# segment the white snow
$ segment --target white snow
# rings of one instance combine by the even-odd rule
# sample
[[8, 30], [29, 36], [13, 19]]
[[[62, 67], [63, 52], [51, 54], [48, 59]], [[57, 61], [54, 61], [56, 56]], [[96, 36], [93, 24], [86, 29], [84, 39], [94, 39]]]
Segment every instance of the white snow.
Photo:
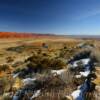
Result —
[[78, 63], [80, 62], [84, 65], [86, 65], [90, 62], [90, 58], [85, 58], [87, 59], [83, 59], [75, 61], [74, 61], [71, 67], [74, 68], [78, 67]]
[[81, 90], [75, 90], [71, 95], [73, 98], [73, 100], [84, 100], [84, 98]]
[[40, 95], [41, 90], [37, 90], [30, 99], [31, 100], [32, 100]]
[[86, 65], [90, 62], [90, 58], [85, 58], [87, 59], [83, 59], [81, 60], [84, 65]]
[[78, 63], [77, 65], [78, 62], [76, 61], [71, 65], [75, 68], [76, 67], [78, 67]]
[[20, 73], [13, 74], [13, 78], [19, 77], [17, 76], [21, 73], [19, 72]]
[[75, 78], [81, 78], [81, 75], [75, 75]]
[[33, 78], [25, 78], [27, 79], [23, 79], [23, 81], [24, 85], [31, 84], [37, 79], [35, 78], [31, 79]]
[[87, 77], [90, 73], [90, 71], [86, 71], [84, 72], [80, 72], [80, 76], [81, 75], [85, 77]]
[[[73, 91], [71, 95], [71, 98], [72, 96], [74, 100], [84, 100], [83, 94], [84, 96], [84, 91], [86, 90], [87, 86], [88, 85], [84, 83], [83, 88], [82, 90], [81, 87], [83, 85], [78, 86], [77, 89], [78, 90]], [[70, 65], [73, 65], [71, 67], [75, 68], [78, 67], [78, 63], [81, 62], [84, 66], [89, 64], [90, 60], [90, 58], [88, 58], [84, 59], [78, 60], [74, 62]], [[75, 75], [76, 78], [81, 78], [83, 75], [83, 77], [87, 77], [90, 73], [90, 70], [87, 70], [83, 72], [79, 72], [80, 74], [79, 75]], [[85, 81], [86, 83], [86, 80]]]
[[79, 67], [78, 66], [77, 62], [79, 61], [74, 61], [71, 65], [70, 67], [73, 68]]
[[75, 75], [75, 78], [81, 78], [83, 75], [83, 77], [87, 77], [90, 73], [90, 71], [86, 71], [84, 72], [80, 72], [79, 71], [80, 75]]
[[74, 92], [70, 95], [72, 96], [74, 100], [78, 100], [76, 99], [80, 96], [81, 90], [77, 90], [73, 91]]
[[55, 74], [60, 75], [66, 71], [66, 69], [61, 69], [59, 70], [51, 70], [51, 73], [53, 74], [57, 73]]

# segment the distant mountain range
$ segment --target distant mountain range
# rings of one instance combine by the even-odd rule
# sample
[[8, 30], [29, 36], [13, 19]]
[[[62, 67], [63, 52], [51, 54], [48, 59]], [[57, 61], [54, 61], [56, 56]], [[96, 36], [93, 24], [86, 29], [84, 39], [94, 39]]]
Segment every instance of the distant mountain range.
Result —
[[100, 39], [100, 35], [63, 35], [64, 37], [71, 38], [75, 38], [88, 39]]
[[39, 37], [52, 36], [56, 36], [52, 34], [46, 34], [32, 33], [23, 33], [9, 32], [0, 32], [0, 38], [26, 38]]
[[24, 33], [10, 32], [0, 32], [0, 38], [37, 38], [41, 37], [39, 38], [44, 37], [55, 37], [53, 36], [59, 37], [72, 38], [76, 38], [89, 39], [89, 38], [94, 39], [100, 39], [100, 35], [58, 35], [52, 34], [46, 33], [48, 34], [34, 33]]

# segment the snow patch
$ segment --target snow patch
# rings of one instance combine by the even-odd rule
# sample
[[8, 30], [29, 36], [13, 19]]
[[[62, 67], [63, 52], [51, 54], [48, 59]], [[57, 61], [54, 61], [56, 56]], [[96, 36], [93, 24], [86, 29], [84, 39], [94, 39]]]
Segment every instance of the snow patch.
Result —
[[23, 81], [24, 85], [31, 84], [37, 79], [35, 78], [31, 79], [33, 78], [25, 78], [27, 79], [23, 79]]
[[88, 59], [83, 59], [81, 60], [84, 65], [85, 65], [89, 64], [90, 60], [90, 58], [86, 58]]
[[35, 92], [31, 98], [29, 99], [32, 100], [40, 95], [41, 90], [39, 90], [35, 91]]
[[13, 74], [13, 78], [15, 78], [19, 76], [20, 72], [19, 73]]
[[75, 75], [75, 78], [81, 78], [83, 76], [79, 75]]
[[71, 64], [72, 66], [70, 67], [74, 68], [78, 67], [78, 63], [81, 62], [84, 66], [88, 64], [89, 64], [90, 60], [90, 58], [85, 58], [87, 59], [83, 59], [76, 61], [75, 61]]
[[84, 72], [80, 72], [80, 76], [81, 75], [85, 77], [87, 77], [90, 73], [90, 71], [86, 71]]
[[51, 70], [51, 73], [53, 74], [57, 73], [55, 74], [60, 75], [66, 71], [66, 69], [61, 69], [59, 70]]

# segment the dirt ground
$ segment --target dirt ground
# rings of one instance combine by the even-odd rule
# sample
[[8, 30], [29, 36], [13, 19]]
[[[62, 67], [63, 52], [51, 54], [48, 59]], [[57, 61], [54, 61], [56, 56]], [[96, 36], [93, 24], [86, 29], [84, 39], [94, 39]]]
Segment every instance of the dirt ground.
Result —
[[[40, 48], [41, 45], [42, 47], [42, 43], [47, 43], [45, 44], [49, 45], [49, 49], [51, 50], [52, 49], [57, 49], [58, 48], [59, 49], [64, 45], [67, 43], [70, 44], [70, 42], [73, 46], [74, 44], [72, 43], [77, 43], [76, 39], [62, 38], [58, 38], [54, 39], [56, 38], [50, 38], [52, 39], [48, 38], [40, 39], [42, 38], [36, 39], [32, 38], [26, 39], [27, 38], [23, 39], [17, 39], [19, 38], [15, 39], [16, 38], [12, 39], [0, 39], [0, 64], [2, 64], [6, 63], [6, 58], [10, 56], [12, 57], [17, 61], [18, 60], [22, 60], [26, 58], [28, 55], [29, 57], [29, 51], [31, 50], [26, 51], [23, 53], [18, 53], [10, 51], [5, 50], [7, 49], [7, 48], [19, 46], [24, 45], [32, 45]], [[80, 41], [79, 39], [78, 41]]]

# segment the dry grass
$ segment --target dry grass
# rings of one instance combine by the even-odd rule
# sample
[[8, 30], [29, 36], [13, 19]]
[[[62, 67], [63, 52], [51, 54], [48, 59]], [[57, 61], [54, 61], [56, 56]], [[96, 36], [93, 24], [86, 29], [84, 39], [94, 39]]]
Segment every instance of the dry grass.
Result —
[[95, 74], [97, 78], [94, 80], [93, 79], [93, 83], [97, 84], [95, 85], [100, 85], [100, 67], [96, 67], [96, 69]]
[[[41, 38], [43, 39], [38, 38], [32, 39], [34, 38], [24, 39], [0, 39], [0, 64], [2, 64], [7, 63], [10, 67], [10, 72], [11, 72], [17, 69], [12, 66], [15, 62], [21, 61], [23, 62], [28, 58], [34, 54], [35, 55], [36, 55], [36, 59], [35, 60], [35, 56], [34, 56], [33, 56], [31, 64], [33, 67], [37, 64], [45, 69], [49, 66], [53, 65], [52, 66], [52, 68], [58, 69], [66, 67], [62, 62], [60, 63], [58, 62], [61, 60], [65, 63], [71, 56], [80, 51], [82, 50], [78, 48], [76, 48], [77, 44], [83, 41], [84, 40], [79, 39], [79, 40], [71, 38], [59, 37], [56, 38], [54, 37], [51, 38]], [[61, 78], [65, 80], [62, 80], [69, 86], [62, 86], [62, 90], [59, 86], [59, 88], [51, 88], [43, 90], [43, 96], [42, 94], [35, 100], [61, 100], [64, 95], [67, 95], [71, 93], [76, 87], [76, 83], [77, 83], [73, 78], [73, 74], [71, 74], [68, 70], [68, 72], [61, 76]], [[5, 49], [9, 47], [13, 47], [22, 46], [20, 45], [25, 45], [26, 47], [28, 46], [32, 46], [36, 48], [28, 48], [22, 52], [20, 53], [9, 51], [8, 51]], [[99, 83], [100, 85], [100, 79], [99, 74], [100, 76], [100, 69], [96, 70], [97, 79], [93, 81], [98, 85]], [[6, 72], [1, 72], [0, 74], [0, 78], [1, 77], [5, 76], [6, 77], [10, 75]], [[97, 49], [100, 50], [100, 47], [98, 45], [99, 41], [92, 41], [94, 43], [95, 43]], [[48, 46], [48, 48], [44, 48], [42, 47], [42, 43], [46, 43]], [[7, 62], [7, 58], [9, 58], [10, 57], [14, 60], [11, 62]], [[17, 81], [15, 85], [19, 86], [18, 82]], [[98, 53], [95, 55], [99, 56], [99, 52], [95, 52]], [[22, 66], [18, 66], [18, 68], [24, 66], [20, 65]], [[92, 42], [90, 41], [87, 42], [91, 43]], [[100, 58], [98, 57], [97, 57], [98, 59]], [[80, 81], [79, 85], [81, 83]], [[24, 67], [26, 66], [25, 64]], [[59, 68], [57, 67], [60, 66]], [[53, 82], [52, 84], [54, 84]], [[90, 100], [92, 100], [91, 98]], [[60, 60], [59, 59], [60, 57]], [[74, 84], [71, 84], [72, 83]]]

